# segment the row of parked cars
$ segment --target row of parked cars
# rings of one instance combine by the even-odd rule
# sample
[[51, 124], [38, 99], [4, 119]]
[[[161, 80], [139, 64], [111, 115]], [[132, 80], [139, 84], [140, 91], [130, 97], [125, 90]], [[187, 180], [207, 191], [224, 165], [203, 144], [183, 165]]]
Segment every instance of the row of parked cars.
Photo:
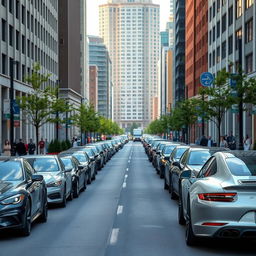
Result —
[[32, 155], [21, 157], [0, 157], [0, 230], [8, 228], [19, 230], [22, 235], [28, 236], [31, 231], [31, 223], [36, 219], [42, 222], [46, 222], [48, 215], [48, 204], [55, 204], [66, 208], [67, 201], [79, 197], [80, 192], [84, 191], [91, 182], [96, 179], [97, 174], [111, 158], [115, 153], [119, 151], [128, 140], [128, 136], [120, 136], [108, 141], [100, 142], [72, 148], [57, 155]]
[[197, 244], [204, 238], [256, 238], [256, 151], [231, 151], [227, 148], [211, 147], [203, 147], [195, 145], [187, 145], [180, 143], [171, 142], [154, 136], [145, 135], [142, 142], [149, 159], [152, 163], [160, 177], [164, 180], [164, 189], [168, 190], [171, 198], [178, 200], [178, 222], [182, 225], [186, 225], [186, 243], [190, 246]]

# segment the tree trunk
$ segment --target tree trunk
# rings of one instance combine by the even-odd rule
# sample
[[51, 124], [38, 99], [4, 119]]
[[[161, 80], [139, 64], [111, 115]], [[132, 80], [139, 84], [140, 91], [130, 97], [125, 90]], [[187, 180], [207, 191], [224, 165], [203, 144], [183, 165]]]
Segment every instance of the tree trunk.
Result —
[[221, 123], [222, 122], [218, 121], [218, 126], [217, 124], [218, 132], [218, 137], [217, 135], [218, 139], [218, 146], [220, 146], [220, 141], [221, 133], [220, 135], [221, 131]]
[[35, 126], [36, 132], [36, 149], [37, 155], [39, 153], [38, 149], [39, 137], [39, 126]]

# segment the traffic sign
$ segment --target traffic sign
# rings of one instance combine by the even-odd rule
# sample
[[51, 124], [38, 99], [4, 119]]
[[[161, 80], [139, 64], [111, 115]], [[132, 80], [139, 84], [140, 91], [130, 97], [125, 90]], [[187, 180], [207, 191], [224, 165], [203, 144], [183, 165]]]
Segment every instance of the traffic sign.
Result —
[[202, 85], [203, 86], [208, 87], [212, 86], [214, 79], [214, 77], [212, 73], [208, 72], [203, 72], [205, 73], [202, 73], [200, 77], [200, 81]]

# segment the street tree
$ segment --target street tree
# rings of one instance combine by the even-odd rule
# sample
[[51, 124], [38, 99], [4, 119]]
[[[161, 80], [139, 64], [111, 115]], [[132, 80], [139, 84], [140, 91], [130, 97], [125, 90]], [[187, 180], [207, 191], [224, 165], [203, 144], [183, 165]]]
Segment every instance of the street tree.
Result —
[[[41, 68], [39, 64], [35, 64], [32, 71], [32, 74], [26, 77], [25, 80], [27, 83], [31, 85], [31, 91], [26, 95], [18, 98], [18, 103], [23, 112], [23, 114], [26, 118], [26, 121], [31, 124], [35, 127], [36, 135], [36, 145], [38, 145], [39, 138], [39, 129], [45, 124], [50, 122], [52, 123], [61, 122], [61, 120], [56, 116], [56, 112], [63, 113], [67, 111], [67, 106], [64, 100], [58, 98], [58, 87], [53, 88], [46, 83], [49, 81], [50, 74], [40, 74], [40, 68]], [[37, 147], [37, 154], [38, 152], [38, 146]]]

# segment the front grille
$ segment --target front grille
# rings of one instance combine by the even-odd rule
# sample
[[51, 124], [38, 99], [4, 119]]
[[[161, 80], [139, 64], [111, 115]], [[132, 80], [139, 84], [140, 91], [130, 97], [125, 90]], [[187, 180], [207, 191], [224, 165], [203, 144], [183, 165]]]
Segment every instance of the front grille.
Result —
[[56, 199], [60, 199], [61, 198], [61, 194], [59, 193], [55, 193], [51, 194], [47, 197], [52, 200]]

